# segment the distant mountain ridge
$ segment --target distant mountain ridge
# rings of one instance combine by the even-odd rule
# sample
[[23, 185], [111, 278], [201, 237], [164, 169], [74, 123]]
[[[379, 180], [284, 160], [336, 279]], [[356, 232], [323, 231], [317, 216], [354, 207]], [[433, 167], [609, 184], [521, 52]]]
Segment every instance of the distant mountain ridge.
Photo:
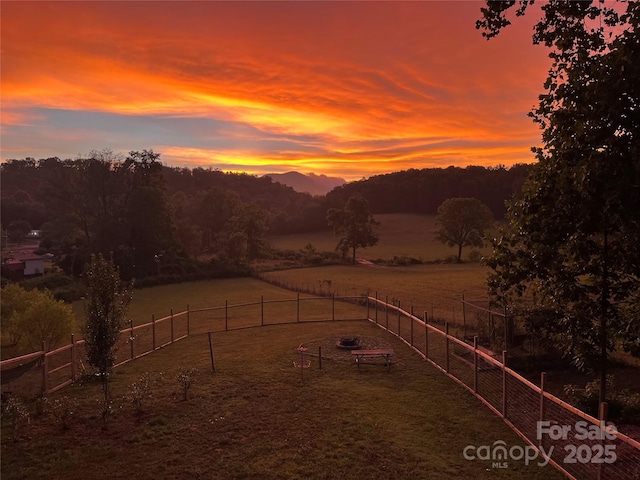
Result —
[[307, 193], [314, 195], [324, 195], [335, 188], [346, 183], [344, 179], [337, 177], [330, 177], [323, 174], [319, 175], [311, 173], [307, 175], [294, 171], [283, 173], [266, 174], [265, 177], [269, 177], [274, 181], [293, 188], [296, 192]]

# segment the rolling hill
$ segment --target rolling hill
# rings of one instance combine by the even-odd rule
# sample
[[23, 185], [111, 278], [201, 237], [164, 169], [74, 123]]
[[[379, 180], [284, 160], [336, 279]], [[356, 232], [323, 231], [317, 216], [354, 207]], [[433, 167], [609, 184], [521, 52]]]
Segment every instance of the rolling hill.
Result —
[[279, 173], [263, 175], [271, 178], [273, 181], [289, 186], [299, 193], [308, 193], [312, 195], [324, 195], [336, 187], [346, 183], [345, 179], [334, 177], [329, 177], [323, 174], [319, 175], [311, 173], [306, 175], [295, 171], [280, 174]]

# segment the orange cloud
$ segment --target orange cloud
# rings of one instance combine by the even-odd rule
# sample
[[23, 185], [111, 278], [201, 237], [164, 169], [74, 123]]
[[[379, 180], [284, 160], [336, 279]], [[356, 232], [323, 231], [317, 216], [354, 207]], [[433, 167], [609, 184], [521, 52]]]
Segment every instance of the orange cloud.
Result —
[[[530, 32], [514, 27], [489, 43], [473, 27], [481, 4], [466, 2], [366, 2], [362, 3], [284, 2], [4, 2], [2, 9], [2, 75], [3, 109], [13, 112], [2, 118], [3, 136], [14, 152], [29, 152], [29, 142], [48, 128], [59, 133], [62, 126], [41, 121], [29, 132], [3, 127], [20, 123], [17, 118], [37, 118], [43, 110], [61, 111], [70, 118], [80, 112], [97, 112], [129, 122], [135, 116], [139, 143], [162, 152], [165, 161], [178, 165], [229, 165], [251, 172], [277, 167], [343, 175], [354, 178], [401, 169], [434, 166], [479, 164], [492, 165], [531, 161], [530, 147], [538, 142], [538, 130], [526, 116], [540, 91], [547, 64], [544, 49], [531, 46]], [[158, 142], [151, 126], [153, 117], [225, 122], [224, 137], [213, 132], [185, 137], [177, 143]], [[83, 146], [79, 140], [72, 151], [86, 151], [103, 145]], [[223, 145], [233, 138], [233, 147]], [[121, 145], [123, 151], [136, 147]]]

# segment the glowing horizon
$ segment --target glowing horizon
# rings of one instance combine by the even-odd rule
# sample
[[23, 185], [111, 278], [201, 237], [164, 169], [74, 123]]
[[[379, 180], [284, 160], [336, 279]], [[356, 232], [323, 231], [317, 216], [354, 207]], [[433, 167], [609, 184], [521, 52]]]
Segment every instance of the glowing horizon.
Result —
[[53, 2], [2, 2], [2, 159], [55, 156], [69, 158], [106, 148], [120, 153], [147, 148], [160, 153], [162, 162], [172, 166], [201, 167], [258, 174], [283, 172], [320, 173], [352, 180], [381, 173], [417, 168], [477, 165], [490, 166], [532, 162], [531, 147], [540, 144], [539, 130], [527, 116], [541, 92], [548, 65], [545, 48], [531, 46], [531, 19], [520, 19], [496, 39], [487, 42], [473, 26], [480, 13], [481, 2], [131, 2]]

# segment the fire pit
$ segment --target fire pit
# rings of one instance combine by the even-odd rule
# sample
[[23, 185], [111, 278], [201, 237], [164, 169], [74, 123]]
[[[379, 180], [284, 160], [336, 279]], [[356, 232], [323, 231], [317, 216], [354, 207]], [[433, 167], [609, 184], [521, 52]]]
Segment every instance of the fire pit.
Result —
[[361, 348], [361, 343], [360, 338], [356, 336], [357, 337], [343, 337], [336, 342], [336, 346], [341, 349], [346, 349], [353, 350]]

